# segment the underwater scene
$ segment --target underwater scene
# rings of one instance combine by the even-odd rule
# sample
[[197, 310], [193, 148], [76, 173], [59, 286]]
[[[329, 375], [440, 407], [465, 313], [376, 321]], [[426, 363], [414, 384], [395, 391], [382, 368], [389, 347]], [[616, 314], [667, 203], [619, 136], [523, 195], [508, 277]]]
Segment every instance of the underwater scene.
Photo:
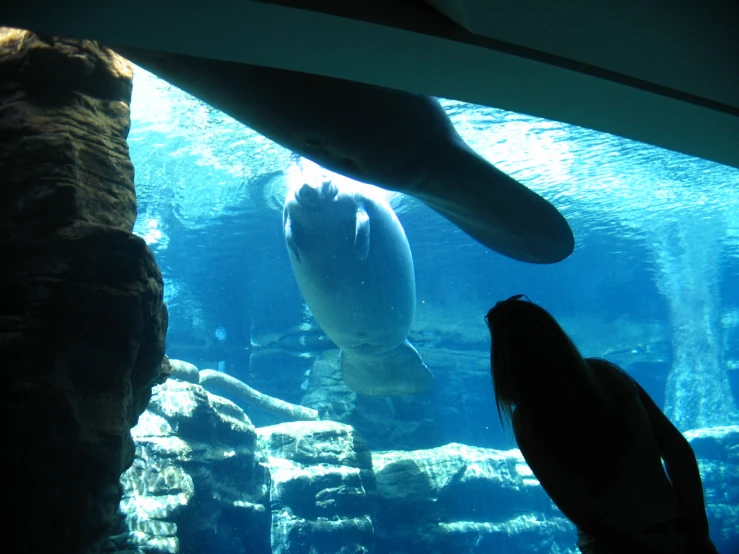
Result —
[[[575, 252], [558, 263], [537, 264], [514, 260], [486, 247], [417, 198], [354, 181], [303, 158], [142, 69], [136, 67], [128, 142], [135, 173], [138, 214], [134, 231], [150, 246], [163, 273], [169, 318], [166, 350], [172, 378], [155, 388], [150, 404], [133, 430], [137, 458], [121, 480], [131, 549], [141, 552], [365, 554], [577, 552], [575, 527], [552, 503], [521, 456], [509, 427], [501, 424], [491, 383], [490, 335], [483, 317], [499, 301], [520, 293], [552, 313], [585, 356], [605, 357], [632, 375], [690, 442], [699, 461], [712, 539], [721, 553], [739, 553], [739, 170], [588, 129], [459, 101], [440, 100], [460, 136], [482, 157], [553, 204], [569, 223], [575, 238]], [[323, 198], [360, 197], [359, 209], [336, 203], [332, 210], [318, 213]], [[367, 279], [360, 269], [367, 262], [377, 269]], [[332, 282], [321, 289], [316, 274]]]

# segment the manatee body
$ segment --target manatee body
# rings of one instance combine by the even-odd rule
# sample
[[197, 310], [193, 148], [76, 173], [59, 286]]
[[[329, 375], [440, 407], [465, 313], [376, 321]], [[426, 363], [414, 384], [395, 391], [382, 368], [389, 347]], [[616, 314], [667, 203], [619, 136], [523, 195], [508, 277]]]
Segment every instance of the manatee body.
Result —
[[349, 186], [338, 187], [328, 180], [319, 185], [305, 184], [288, 192], [283, 211], [284, 234], [293, 271], [301, 291], [317, 322], [326, 334], [341, 350], [341, 364], [345, 383], [356, 392], [369, 395], [395, 395], [421, 393], [431, 388], [433, 377], [416, 350], [407, 339], [415, 308], [415, 282], [413, 260], [405, 233], [393, 210], [379, 191], [375, 194]]
[[530, 263], [555, 263], [569, 256], [574, 248], [573, 234], [564, 217], [547, 201], [479, 156], [460, 137], [440, 104], [431, 97], [340, 79], [298, 72], [175, 54], [121, 47], [115, 49], [135, 63], [219, 109], [272, 140], [328, 169], [356, 180], [414, 196], [445, 217], [482, 244], [506, 256]]

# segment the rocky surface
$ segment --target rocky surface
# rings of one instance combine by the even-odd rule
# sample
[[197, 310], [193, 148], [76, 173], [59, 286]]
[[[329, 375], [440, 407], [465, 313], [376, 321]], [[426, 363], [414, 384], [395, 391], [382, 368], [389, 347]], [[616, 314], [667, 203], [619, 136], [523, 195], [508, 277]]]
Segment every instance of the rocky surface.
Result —
[[708, 516], [711, 527], [712, 538], [720, 553], [739, 552], [739, 426], [725, 426], [689, 431], [685, 434], [697, 457], [701, 473]]
[[373, 552], [374, 530], [375, 482], [369, 450], [352, 427], [334, 422], [293, 422], [262, 428], [256, 431], [243, 410], [224, 398], [209, 393], [200, 386], [175, 379], [155, 388], [151, 403], [133, 432], [137, 447], [135, 463], [123, 476], [124, 496], [121, 506], [122, 528], [106, 545], [107, 551], [161, 554], [218, 552], [223, 554], [311, 552], [315, 554], [342, 552]]
[[205, 389], [214, 394], [224, 396], [243, 408], [247, 406], [252, 405], [260, 409], [289, 420], [303, 420], [316, 421], [320, 418], [318, 412], [314, 409], [291, 403], [259, 392], [239, 379], [220, 371], [206, 369], [199, 371], [199, 382]]
[[178, 380], [193, 383], [198, 385], [200, 381], [199, 370], [195, 365], [184, 361], [172, 359], [168, 361], [171, 369], [170, 374], [171, 378], [178, 379]]
[[393, 397], [360, 395], [349, 389], [343, 381], [340, 363], [340, 349], [331, 349], [317, 357], [310, 370], [301, 404], [317, 411], [322, 419], [328, 419], [348, 424], [354, 427], [367, 442], [372, 450], [395, 448], [396, 449], [416, 449], [436, 444], [435, 424], [431, 416], [430, 395], [408, 395]]
[[374, 552], [375, 477], [372, 470], [372, 459], [366, 444], [352, 427], [331, 421], [315, 422], [292, 422], [258, 429], [259, 443], [267, 454], [271, 477], [270, 497], [272, 506], [271, 537], [271, 551], [275, 554], [366, 554]]
[[125, 544], [132, 550], [145, 553], [216, 552], [223, 554], [251, 552], [264, 552], [268, 548], [269, 506], [269, 477], [263, 452], [257, 449], [255, 429], [242, 410], [226, 399], [207, 393], [201, 386], [172, 379], [155, 389], [149, 408], [141, 417], [133, 433], [136, 444], [136, 457], [132, 467], [123, 475], [124, 496], [121, 505], [129, 535]]
[[[576, 553], [574, 528], [555, 508], [516, 449], [504, 451], [452, 444], [425, 450], [371, 452], [354, 427], [334, 421], [292, 422], [254, 429], [242, 410], [231, 402], [206, 392], [201, 386], [174, 379], [156, 388], [151, 405], [134, 430], [137, 446], [137, 460], [122, 480], [126, 490], [121, 510], [125, 515], [119, 534], [108, 543], [110, 553], [133, 552], [151, 554], [197, 553], [322, 554], [431, 552], [441, 554], [513, 552]], [[739, 426], [693, 431], [687, 434], [700, 460], [713, 538], [721, 552], [732, 552], [739, 538], [739, 458]]]
[[533, 476], [518, 450], [503, 451], [471, 447], [459, 444], [449, 444], [435, 449], [412, 451], [393, 451], [373, 453], [373, 466], [377, 480], [378, 502], [377, 509], [378, 551], [459, 553], [464, 552], [557, 552], [558, 545], [574, 545], [574, 528], [556, 509]]
[[93, 42], [61, 39], [0, 27], [0, 250], [3, 256], [0, 272], [0, 356], [5, 377], [5, 470], [11, 478], [5, 502], [11, 509], [4, 543], [14, 552], [91, 552], [116, 523], [116, 512], [121, 495], [120, 475], [133, 461], [134, 445], [129, 432], [149, 401], [152, 385], [159, 380], [168, 315], [162, 301], [162, 277], [145, 242], [131, 233], [136, 214], [133, 173], [126, 142], [129, 125], [132, 67], [126, 60]]

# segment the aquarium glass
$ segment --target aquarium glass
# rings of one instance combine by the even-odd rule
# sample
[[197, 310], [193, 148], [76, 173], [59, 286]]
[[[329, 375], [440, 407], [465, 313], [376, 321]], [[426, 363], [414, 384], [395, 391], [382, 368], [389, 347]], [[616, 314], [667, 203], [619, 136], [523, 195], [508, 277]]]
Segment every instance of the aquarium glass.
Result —
[[[345, 409], [328, 414], [354, 426], [373, 452], [375, 469], [382, 468], [391, 452], [413, 452], [453, 445], [479, 453], [508, 452], [517, 448], [509, 430], [498, 420], [490, 377], [490, 340], [483, 316], [498, 301], [520, 292], [552, 312], [585, 355], [605, 357], [621, 366], [640, 383], [682, 432], [739, 424], [739, 170], [601, 132], [493, 108], [440, 99], [459, 133], [479, 154], [548, 200], [567, 218], [577, 240], [574, 254], [556, 265], [535, 265], [514, 261], [484, 247], [415, 198], [383, 190], [406, 232], [415, 264], [416, 310], [409, 337], [434, 375], [434, 385], [429, 393], [391, 397], [355, 397]], [[163, 274], [169, 317], [166, 355], [236, 378], [264, 395], [300, 406], [320, 385], [312, 372], [317, 359], [336, 348], [314, 320], [293, 275], [283, 234], [283, 204], [288, 188], [295, 185], [295, 168], [340, 182], [348, 179], [321, 169], [216, 110], [139, 68], [135, 74], [129, 146], [136, 173], [138, 216], [134, 231], [152, 248]], [[479, 543], [494, 523], [474, 514], [499, 501], [482, 488], [471, 487], [466, 497], [440, 499], [452, 506], [465, 503], [462, 517], [447, 522], [449, 534], [469, 532], [456, 526], [474, 523]], [[279, 424], [288, 420], [251, 404], [241, 406], [257, 429]], [[471, 538], [467, 552], [527, 551], [504, 541], [477, 548]], [[377, 552], [412, 552], [413, 548], [378, 538]], [[536, 517], [538, 505], [515, 506], [521, 517]], [[535, 551], [574, 552], [574, 541]], [[384, 513], [378, 504], [376, 527], [396, 514]]]

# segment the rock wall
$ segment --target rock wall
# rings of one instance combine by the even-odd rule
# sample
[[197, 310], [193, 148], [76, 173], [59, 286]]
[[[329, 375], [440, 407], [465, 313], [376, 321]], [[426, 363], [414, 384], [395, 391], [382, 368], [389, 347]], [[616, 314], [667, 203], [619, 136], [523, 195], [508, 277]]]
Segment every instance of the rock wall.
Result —
[[[501, 451], [452, 444], [430, 450], [371, 452], [352, 426], [332, 421], [284, 423], [255, 430], [242, 410], [229, 401], [206, 392], [200, 385], [172, 380], [156, 388], [151, 405], [134, 431], [138, 453], [134, 465], [124, 476], [125, 496], [121, 507], [130, 532], [126, 545], [132, 553], [161, 554], [220, 552], [228, 554], [372, 554], [376, 552], [401, 552], [478, 553], [516, 548], [528, 552], [567, 552], [556, 545], [574, 545], [574, 528], [556, 509], [538, 484], [517, 450]], [[213, 482], [220, 482], [221, 493], [213, 495]], [[233, 516], [234, 505], [247, 507]]]
[[90, 553], [114, 525], [121, 492], [120, 475], [133, 461], [134, 445], [129, 432], [149, 401], [151, 386], [158, 381], [168, 318], [162, 300], [162, 278], [152, 255], [142, 240], [130, 233], [136, 216], [133, 171], [126, 142], [132, 82], [132, 65], [96, 43], [45, 37], [14, 29], [0, 27], [0, 253], [0, 359], [5, 377], [3, 402], [7, 435], [4, 451], [7, 476], [5, 506], [13, 506], [6, 518], [5, 544], [14, 552]]
[[[426, 450], [371, 452], [353, 426], [332, 421], [289, 422], [255, 429], [239, 406], [208, 392], [199, 385], [177, 380], [176, 375], [187, 379], [197, 368], [183, 371], [184, 364], [172, 360], [172, 380], [156, 388], [151, 404], [133, 433], [137, 443], [137, 460], [122, 480], [126, 490], [122, 507], [125, 519], [119, 535], [107, 545], [110, 553], [164, 554], [217, 552], [227, 554], [357, 554], [425, 552], [437, 554], [482, 554], [491, 552], [576, 553], [574, 528], [553, 505], [516, 449], [505, 451], [452, 444]], [[739, 541], [739, 426], [692, 431], [686, 435], [699, 457], [713, 539], [722, 553], [735, 552]]]
[[122, 525], [105, 546], [107, 552], [146, 554], [208, 553], [231, 554], [309, 553], [314, 554], [345, 553], [368, 554], [374, 551], [375, 480], [369, 450], [351, 426], [333, 422], [291, 422], [255, 430], [243, 410], [230, 401], [210, 393], [197, 384], [172, 379], [156, 388], [149, 407], [133, 432], [137, 447], [135, 463], [123, 476], [124, 496], [121, 506]]

